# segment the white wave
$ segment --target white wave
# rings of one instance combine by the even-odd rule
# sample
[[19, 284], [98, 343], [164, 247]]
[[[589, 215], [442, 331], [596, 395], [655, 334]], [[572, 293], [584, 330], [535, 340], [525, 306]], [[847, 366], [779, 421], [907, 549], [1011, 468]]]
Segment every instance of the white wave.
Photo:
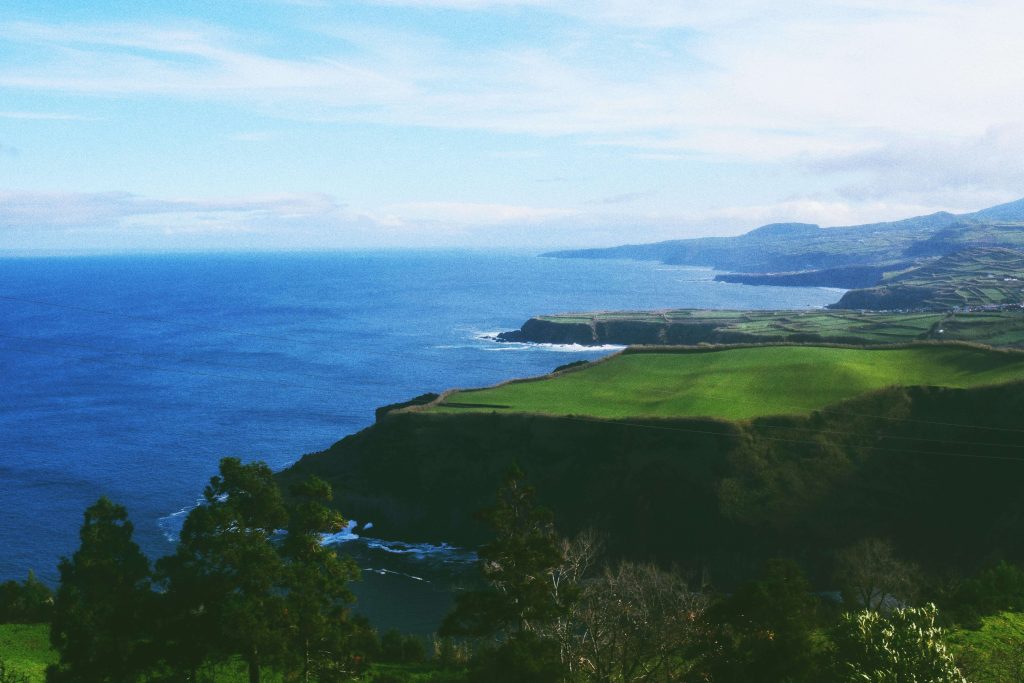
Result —
[[191, 511], [203, 503], [203, 498], [198, 498], [193, 504], [185, 506], [174, 512], [157, 519], [157, 524], [167, 541], [173, 543], [177, 543], [186, 517]]
[[496, 332], [475, 332], [474, 339], [493, 343], [483, 350], [490, 351], [505, 351], [539, 349], [555, 352], [574, 353], [605, 352], [612, 352], [624, 349], [625, 345], [608, 344], [600, 345], [564, 344], [506, 341], [499, 340]]
[[532, 343], [527, 346], [537, 347], [554, 352], [581, 353], [582, 352], [607, 352], [618, 351], [626, 348], [626, 345], [617, 345], [613, 344], [597, 345], [565, 344], [552, 344], [542, 343], [532, 344]]
[[359, 523], [355, 520], [349, 520], [345, 527], [341, 531], [331, 534], [321, 534], [321, 545], [334, 545], [357, 540], [361, 537], [355, 533], [355, 529]]
[[374, 573], [380, 575], [393, 575], [411, 579], [426, 583], [431, 583], [425, 578], [409, 574], [393, 570], [381, 568], [360, 568], [365, 572]]
[[427, 543], [415, 544], [396, 541], [385, 541], [377, 539], [363, 539], [368, 547], [374, 549], [393, 554], [412, 556], [416, 559], [426, 559], [430, 557], [438, 557], [449, 562], [472, 562], [476, 560], [476, 553], [445, 543], [435, 545]]

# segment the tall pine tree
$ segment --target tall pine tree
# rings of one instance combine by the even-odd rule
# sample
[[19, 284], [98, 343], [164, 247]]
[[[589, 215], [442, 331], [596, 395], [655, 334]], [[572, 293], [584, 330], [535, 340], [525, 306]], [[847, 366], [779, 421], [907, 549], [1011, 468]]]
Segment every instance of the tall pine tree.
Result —
[[535, 490], [523, 483], [523, 472], [514, 466], [508, 473], [498, 493], [496, 505], [481, 512], [480, 516], [494, 533], [494, 539], [479, 550], [479, 565], [486, 583], [486, 588], [459, 594], [454, 609], [445, 619], [441, 627], [441, 635], [480, 637], [492, 635], [500, 644], [480, 657], [472, 678], [479, 681], [519, 683], [547, 683], [560, 680], [565, 673], [557, 642], [543, 635], [554, 621], [565, 613], [570, 595], [555, 596], [551, 576], [564, 559], [550, 510], [535, 506]]
[[284, 562], [271, 542], [271, 536], [287, 524], [287, 515], [281, 495], [270, 470], [264, 463], [242, 464], [238, 458], [223, 458], [220, 463], [220, 474], [212, 478], [204, 493], [204, 502], [190, 513], [185, 522], [176, 554], [161, 561], [158, 568], [167, 586], [165, 601], [169, 607], [167, 620], [173, 625], [169, 643], [170, 659], [192, 672], [204, 661], [236, 654], [248, 665], [250, 683], [259, 683], [262, 667], [281, 658], [285, 644], [287, 613], [285, 597], [281, 590], [285, 572]]
[[153, 598], [150, 588], [150, 569], [148, 561], [132, 539], [133, 527], [124, 508], [103, 497], [86, 510], [80, 533], [81, 545], [71, 558], [63, 558], [59, 565], [60, 585], [55, 596], [50, 638], [60, 657], [59, 663], [48, 668], [47, 680], [51, 682], [124, 683], [135, 680], [150, 664], [147, 648], [147, 631]]
[[346, 641], [351, 635], [351, 624], [348, 619], [348, 608], [354, 599], [347, 583], [358, 578], [360, 570], [351, 559], [339, 557], [334, 551], [322, 544], [322, 535], [341, 531], [347, 523], [340, 514], [328, 507], [332, 494], [330, 484], [318, 478], [312, 478], [294, 486], [290, 491], [293, 500], [287, 534], [280, 549], [285, 561], [285, 586], [289, 628], [289, 653], [303, 681], [344, 666], [343, 658], [347, 650]]

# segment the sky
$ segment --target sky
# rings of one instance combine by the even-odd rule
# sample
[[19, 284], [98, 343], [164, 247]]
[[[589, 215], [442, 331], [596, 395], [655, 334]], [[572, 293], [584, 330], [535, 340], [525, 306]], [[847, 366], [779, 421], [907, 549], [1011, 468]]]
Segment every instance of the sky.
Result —
[[0, 252], [439, 247], [558, 247], [611, 245], [743, 232], [776, 220], [849, 225], [949, 210], [963, 213], [1024, 196], [1024, 4], [1016, 0], [369, 0], [129, 1], [6, 0], [0, 8]]

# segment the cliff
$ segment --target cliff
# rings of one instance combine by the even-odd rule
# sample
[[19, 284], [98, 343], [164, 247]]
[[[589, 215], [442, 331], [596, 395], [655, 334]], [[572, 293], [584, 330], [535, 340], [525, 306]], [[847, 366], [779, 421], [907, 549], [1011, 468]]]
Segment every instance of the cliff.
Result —
[[762, 559], [781, 554], [804, 557], [827, 577], [830, 551], [871, 535], [892, 538], [902, 553], [939, 569], [965, 568], [997, 553], [1008, 558], [1024, 558], [1024, 501], [1018, 490], [1024, 459], [1020, 446], [1019, 416], [1024, 408], [1024, 387], [1020, 383], [979, 389], [891, 388], [804, 417], [766, 418], [740, 424], [707, 419], [655, 420], [601, 420], [516, 414], [437, 415], [411, 409], [392, 412], [375, 425], [345, 439], [323, 452], [307, 456], [278, 476], [282, 485], [314, 473], [335, 485], [337, 506], [350, 517], [374, 523], [375, 533], [385, 538], [473, 545], [485, 538], [472, 513], [490, 503], [503, 472], [515, 461], [523, 468], [566, 535], [592, 526], [607, 536], [612, 554], [706, 568], [723, 584], [740, 579]]

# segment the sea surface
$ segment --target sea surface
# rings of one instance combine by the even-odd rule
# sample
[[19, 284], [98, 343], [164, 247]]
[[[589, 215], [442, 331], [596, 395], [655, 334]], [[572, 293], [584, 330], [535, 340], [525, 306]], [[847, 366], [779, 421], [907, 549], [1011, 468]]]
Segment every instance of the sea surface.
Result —
[[[128, 507], [138, 544], [153, 558], [172, 552], [176, 533], [223, 455], [264, 460], [276, 470], [373, 423], [373, 408], [430, 391], [486, 385], [514, 377], [543, 374], [564, 363], [603, 356], [615, 349], [497, 343], [487, 335], [516, 328], [532, 315], [570, 311], [680, 307], [753, 309], [821, 307], [840, 298], [835, 289], [757, 287], [713, 282], [713, 271], [640, 262], [548, 259], [524, 252], [392, 251], [331, 253], [147, 255], [0, 259], [0, 580], [24, 578], [30, 569], [55, 584], [59, 558], [76, 550], [83, 509], [103, 494]], [[333, 540], [364, 568], [359, 605], [379, 626], [429, 633], [451, 600], [451, 586], [472, 571], [473, 550], [447, 546], [386, 543], [373, 539], [372, 520], [358, 520], [359, 526]]]

